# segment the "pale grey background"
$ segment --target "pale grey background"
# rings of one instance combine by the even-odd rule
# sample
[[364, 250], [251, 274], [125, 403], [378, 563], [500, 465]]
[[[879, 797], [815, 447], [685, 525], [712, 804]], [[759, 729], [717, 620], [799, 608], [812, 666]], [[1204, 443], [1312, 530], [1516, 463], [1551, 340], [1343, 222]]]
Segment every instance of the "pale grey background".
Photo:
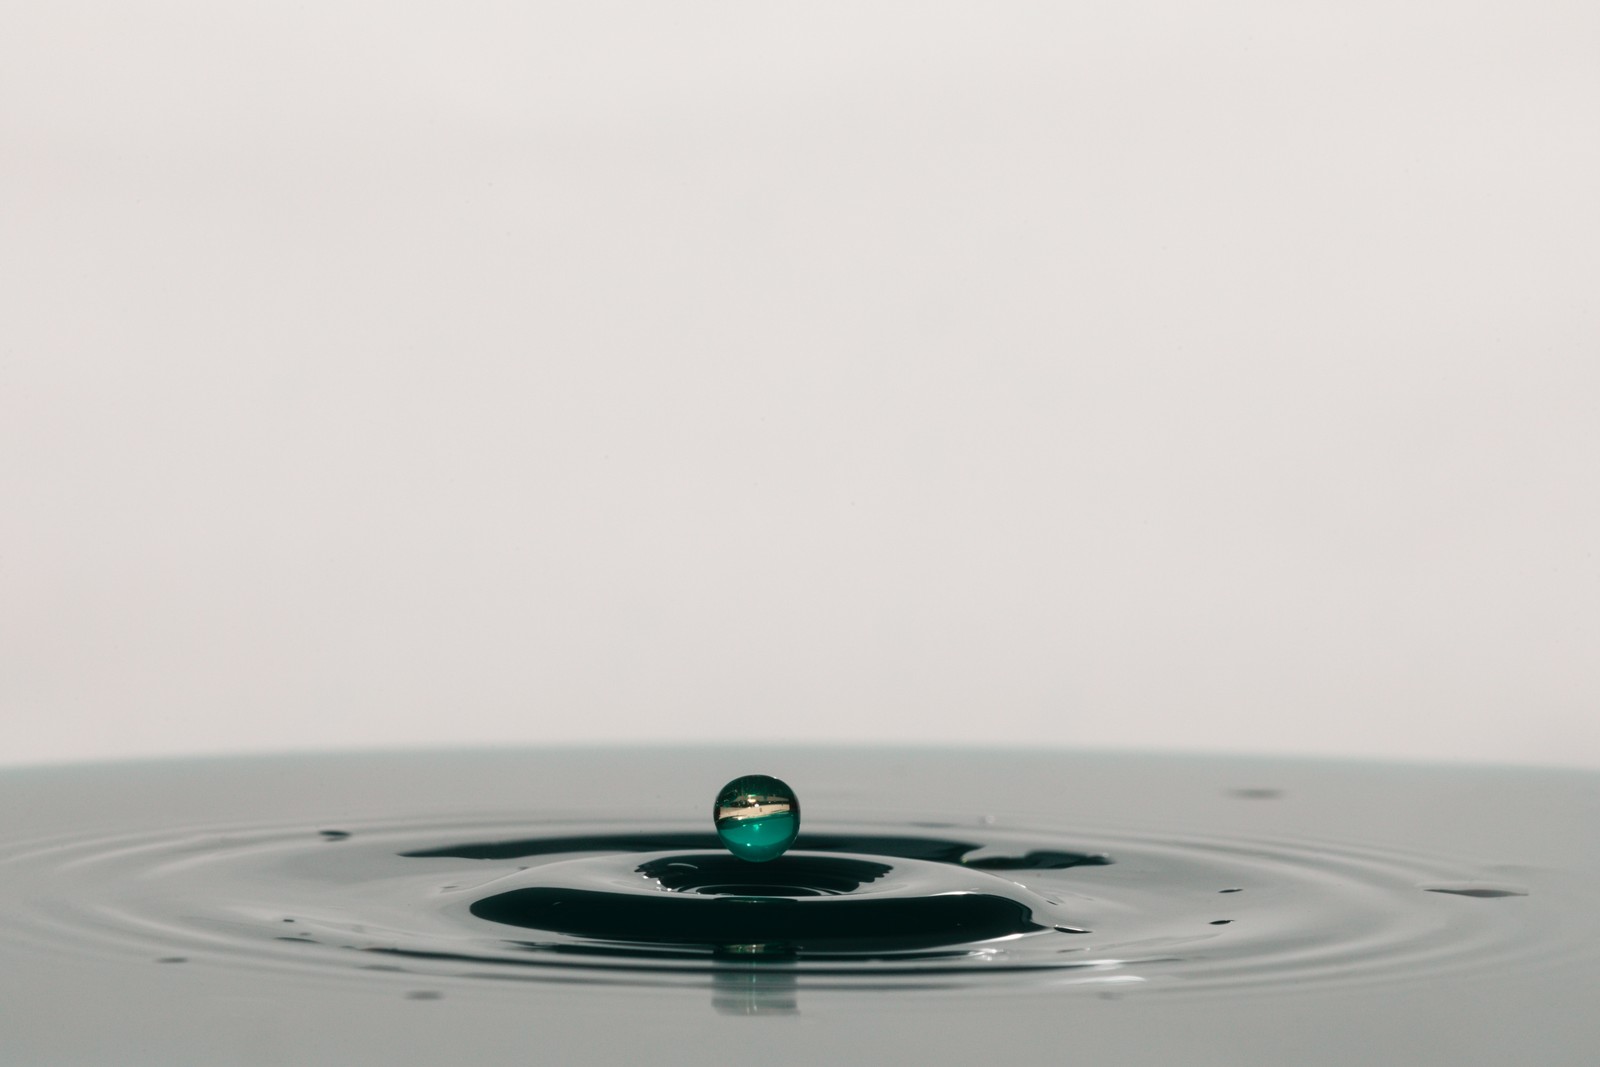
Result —
[[927, 4], [8, 2], [0, 24], [0, 762], [296, 747], [660, 739], [1027, 742], [1600, 764], [1600, 363], [1600, 8], [1589, 2]]

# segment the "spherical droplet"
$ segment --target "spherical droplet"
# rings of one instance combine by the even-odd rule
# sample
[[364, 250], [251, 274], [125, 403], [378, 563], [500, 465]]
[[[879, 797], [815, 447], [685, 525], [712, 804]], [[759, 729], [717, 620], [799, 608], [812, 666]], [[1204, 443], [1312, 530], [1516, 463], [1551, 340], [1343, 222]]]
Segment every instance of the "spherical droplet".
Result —
[[723, 844], [737, 857], [752, 862], [765, 862], [782, 855], [794, 841], [800, 825], [800, 805], [794, 792], [784, 781], [765, 775], [747, 775], [730, 781], [717, 795], [713, 813], [716, 829]]

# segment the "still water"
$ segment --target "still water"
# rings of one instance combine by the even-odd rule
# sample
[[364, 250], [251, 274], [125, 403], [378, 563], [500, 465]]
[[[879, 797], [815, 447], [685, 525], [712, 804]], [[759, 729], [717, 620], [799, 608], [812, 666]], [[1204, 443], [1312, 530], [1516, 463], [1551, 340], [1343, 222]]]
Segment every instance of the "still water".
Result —
[[[1577, 772], [1043, 752], [659, 750], [293, 756], [9, 770], [0, 784], [0, 1064], [524, 1063], [579, 1060], [703, 1064], [738, 1055], [774, 1062], [1055, 1062], [1092, 1056], [1120, 1063], [1600, 1063], [1600, 1023], [1590, 1005], [1600, 982], [1600, 775]], [[737, 817], [774, 819], [753, 852]]]

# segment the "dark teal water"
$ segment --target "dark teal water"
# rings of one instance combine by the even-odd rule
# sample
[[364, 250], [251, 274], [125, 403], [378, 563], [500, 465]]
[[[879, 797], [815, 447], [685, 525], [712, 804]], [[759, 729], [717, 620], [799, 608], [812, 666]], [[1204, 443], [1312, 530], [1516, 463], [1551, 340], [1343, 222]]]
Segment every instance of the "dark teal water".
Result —
[[[773, 754], [701, 751], [322, 756], [113, 765], [0, 772], [0, 1017], [11, 1062], [236, 1063], [525, 1062], [548, 1054], [701, 1063], [711, 1049], [795, 1062], [876, 1055], [959, 1063], [982, 1052], [1048, 1059], [1068, 1048], [1098, 1050], [1122, 1063], [1413, 1062], [1423, 1042], [1471, 1064], [1514, 1047], [1541, 1063], [1584, 1062], [1600, 1048], [1582, 993], [1600, 975], [1597, 776], [1578, 773], [1163, 757], [846, 750]], [[754, 765], [778, 770], [806, 800], [807, 822], [787, 855], [748, 864], [724, 851], [704, 811], [707, 790]], [[592, 780], [634, 782], [623, 810], [582, 802]], [[893, 780], [895, 796], [876, 796], [869, 783]]]

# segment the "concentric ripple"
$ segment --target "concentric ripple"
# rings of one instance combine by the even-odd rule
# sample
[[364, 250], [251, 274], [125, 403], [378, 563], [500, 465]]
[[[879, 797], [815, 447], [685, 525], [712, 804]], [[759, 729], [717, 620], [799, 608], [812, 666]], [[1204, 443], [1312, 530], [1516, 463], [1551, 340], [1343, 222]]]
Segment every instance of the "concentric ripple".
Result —
[[759, 865], [720, 852], [715, 834], [676, 824], [624, 823], [575, 816], [532, 824], [506, 815], [445, 822], [398, 820], [331, 827], [267, 825], [200, 827], [127, 836], [39, 841], [0, 858], [0, 871], [36, 911], [0, 920], [0, 936], [47, 950], [141, 956], [153, 960], [319, 973], [356, 980], [375, 971], [401, 971], [448, 979], [684, 984], [789, 981], [829, 988], [920, 988], [1133, 983], [1192, 991], [1267, 984], [1396, 980], [1468, 966], [1504, 966], [1551, 950], [1530, 938], [1517, 919], [1521, 890], [1449, 861], [1320, 842], [1167, 835], [1120, 829], [964, 828], [871, 822], [808, 825], [789, 854]]

